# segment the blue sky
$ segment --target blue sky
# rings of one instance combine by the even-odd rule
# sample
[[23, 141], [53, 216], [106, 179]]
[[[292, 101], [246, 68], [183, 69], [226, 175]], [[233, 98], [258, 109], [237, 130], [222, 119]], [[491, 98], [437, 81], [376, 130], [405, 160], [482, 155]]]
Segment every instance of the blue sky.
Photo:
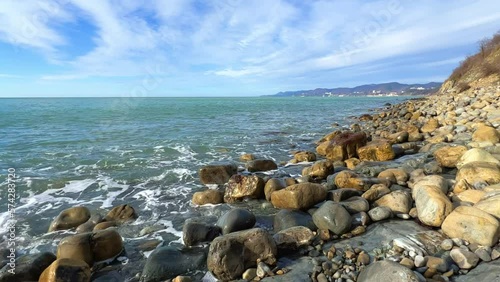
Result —
[[478, 41], [500, 30], [500, 6], [497, 0], [417, 1], [394, 0], [376, 1], [227, 0], [208, 0], [202, 1], [180, 0], [0, 0], [0, 97], [101, 96], [244, 96], [272, 94], [281, 91], [348, 86], [395, 81], [406, 83], [421, 83], [444, 80], [463, 57], [476, 51]]

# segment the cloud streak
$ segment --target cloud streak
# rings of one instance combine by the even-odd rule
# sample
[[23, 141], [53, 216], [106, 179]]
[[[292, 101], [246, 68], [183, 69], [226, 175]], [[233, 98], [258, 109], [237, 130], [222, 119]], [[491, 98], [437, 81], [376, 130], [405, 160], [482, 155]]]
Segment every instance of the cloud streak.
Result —
[[[413, 2], [399, 0], [379, 1], [300, 1], [230, 0], [220, 1], [164, 0], [140, 1], [92, 0], [24, 1], [6, 0], [0, 2], [0, 40], [14, 47], [35, 51], [45, 59], [51, 71], [39, 74], [39, 79], [50, 81], [142, 76], [153, 67], [160, 64], [165, 71], [160, 75], [183, 77], [186, 86], [193, 83], [196, 88], [212, 85], [213, 81], [230, 79], [234, 84], [260, 82], [267, 85], [300, 77], [307, 79], [311, 73], [323, 72], [337, 75], [347, 68], [352, 76], [367, 75], [372, 71], [360, 71], [368, 66], [380, 65], [376, 72], [389, 70], [400, 57], [411, 58], [426, 54], [427, 59], [419, 63], [420, 67], [440, 67], [453, 65], [462, 55], [465, 49], [458, 48], [471, 45], [496, 31], [500, 22], [500, 9], [494, 0], [439, 2], [428, 0]], [[77, 38], [71, 32], [63, 31], [61, 26], [74, 24], [84, 22], [87, 29], [82, 36], [87, 36], [88, 48], [72, 53]], [[455, 48], [458, 52], [437, 58], [431, 54]], [[421, 77], [442, 77], [443, 73], [422, 75]]]

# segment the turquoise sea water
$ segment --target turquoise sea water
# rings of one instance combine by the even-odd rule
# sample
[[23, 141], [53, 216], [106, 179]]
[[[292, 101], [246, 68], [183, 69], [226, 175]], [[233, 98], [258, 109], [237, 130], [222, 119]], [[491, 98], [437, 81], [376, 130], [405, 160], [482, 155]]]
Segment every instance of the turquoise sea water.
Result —
[[[320, 98], [97, 98], [9, 99], [0, 99], [0, 187], [0, 238], [6, 234], [7, 209], [6, 176], [8, 168], [15, 168], [18, 177], [16, 207], [17, 233], [19, 244], [33, 251], [51, 249], [42, 238], [53, 218], [63, 209], [77, 205], [84, 205], [94, 210], [105, 210], [123, 203], [133, 204], [140, 217], [133, 225], [139, 230], [145, 226], [159, 224], [166, 227], [152, 235], [165, 241], [180, 242], [179, 233], [186, 218], [199, 215], [199, 210], [190, 204], [191, 194], [204, 188], [198, 181], [197, 170], [203, 165], [217, 161], [232, 160], [237, 162], [241, 153], [252, 153], [261, 157], [274, 159], [278, 163], [292, 159], [290, 151], [301, 149], [314, 150], [314, 141], [330, 131], [348, 124], [350, 116], [363, 114], [388, 102], [395, 103], [406, 98], [402, 97], [368, 98], [364, 97]], [[121, 236], [132, 238], [138, 234], [125, 234]], [[340, 127], [332, 127], [332, 123], [338, 123]]]

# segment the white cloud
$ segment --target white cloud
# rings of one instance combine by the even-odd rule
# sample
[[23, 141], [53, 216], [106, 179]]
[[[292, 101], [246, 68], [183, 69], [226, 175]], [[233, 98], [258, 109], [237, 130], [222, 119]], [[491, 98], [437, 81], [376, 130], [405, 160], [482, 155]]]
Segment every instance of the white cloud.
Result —
[[[58, 62], [67, 69], [58, 74], [40, 75], [43, 80], [70, 80], [96, 76], [121, 77], [145, 75], [148, 68], [162, 65], [166, 72], [180, 76], [226, 77], [231, 78], [285, 79], [293, 77], [308, 77], [308, 73], [346, 68], [356, 74], [356, 66], [364, 67], [403, 56], [409, 56], [471, 44], [497, 30], [500, 22], [500, 8], [495, 0], [439, 2], [429, 0], [412, 2], [399, 0], [365, 2], [361, 0], [347, 1], [298, 1], [236, 0], [195, 2], [190, 0], [86, 0], [28, 1], [5, 0], [0, 2], [0, 40], [19, 46], [28, 47], [42, 52], [50, 60], [58, 57]], [[58, 24], [84, 19], [94, 27], [93, 47], [82, 55], [70, 56], [66, 49], [73, 38], [59, 29]], [[419, 63], [422, 68], [452, 64], [462, 54], [453, 54], [433, 62]], [[28, 32], [32, 25], [36, 31]]]

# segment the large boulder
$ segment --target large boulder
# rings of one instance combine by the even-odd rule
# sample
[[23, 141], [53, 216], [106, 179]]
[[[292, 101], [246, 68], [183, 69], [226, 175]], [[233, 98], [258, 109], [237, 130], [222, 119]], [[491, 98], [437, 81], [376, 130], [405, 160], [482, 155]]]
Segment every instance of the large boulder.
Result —
[[376, 141], [372, 141], [368, 143], [364, 146], [359, 148], [357, 152], [358, 156], [361, 161], [386, 161], [393, 160], [396, 156], [396, 155], [392, 147], [391, 143], [383, 140], [378, 140]]
[[113, 208], [106, 216], [105, 219], [107, 221], [113, 221], [119, 223], [123, 223], [135, 220], [137, 217], [137, 215], [134, 209], [131, 205], [126, 204], [122, 204]]
[[212, 205], [223, 203], [224, 201], [224, 193], [221, 191], [214, 189], [207, 189], [207, 190], [196, 192], [193, 195], [192, 200], [193, 204], [197, 205], [214, 204]]
[[412, 206], [413, 201], [412, 200], [411, 195], [408, 191], [402, 190], [397, 190], [383, 196], [374, 202], [373, 205], [375, 207], [389, 207], [394, 214], [408, 214]]
[[249, 172], [268, 171], [277, 169], [277, 165], [273, 160], [265, 159], [256, 159], [258, 160], [254, 160], [247, 162], [246, 167]]
[[200, 268], [204, 266], [206, 258], [206, 253], [194, 248], [179, 249], [169, 246], [165, 246], [155, 249], [149, 256], [144, 267], [141, 277], [141, 282], [149, 282], [164, 281], [175, 278], [177, 276]]
[[440, 227], [445, 218], [451, 213], [453, 209], [453, 205], [449, 199], [440, 189], [435, 186], [428, 185], [418, 185], [413, 189], [413, 193], [417, 210], [418, 212], [418, 217], [420, 221], [427, 225], [435, 227]]
[[302, 211], [296, 210], [291, 210], [281, 209], [274, 217], [273, 224], [273, 228], [276, 233], [282, 230], [297, 226], [303, 226], [308, 228], [312, 230], [316, 230], [317, 228], [314, 223], [310, 214]]
[[245, 198], [258, 199], [264, 197], [264, 189], [265, 183], [263, 179], [256, 175], [247, 176], [238, 174], [233, 176], [229, 179], [224, 195], [224, 201], [228, 203], [233, 203], [241, 200]]
[[334, 166], [333, 161], [329, 160], [322, 160], [315, 162], [312, 166], [308, 167], [305, 167], [302, 171], [302, 175], [304, 176], [308, 176], [312, 177], [316, 179], [325, 179], [330, 175], [334, 173]]
[[319, 184], [309, 183], [301, 183], [289, 186], [282, 190], [276, 191], [271, 194], [271, 201], [273, 205], [277, 208], [288, 209], [307, 209], [324, 200], [327, 194], [326, 190], [323, 186]]
[[293, 250], [306, 246], [306, 247], [311, 243], [314, 238], [314, 234], [309, 228], [302, 226], [297, 226], [282, 230], [273, 235], [273, 239], [275, 240], [278, 249]]
[[234, 164], [221, 164], [219, 165], [208, 165], [204, 166], [199, 170], [199, 174], [200, 180], [203, 184], [225, 184], [229, 179], [233, 175], [237, 173], [237, 166]]
[[475, 207], [459, 206], [452, 211], [445, 219], [441, 227], [444, 233], [451, 238], [460, 238], [468, 241], [472, 243], [475, 243], [486, 246], [492, 246], [498, 242], [500, 227], [499, 221], [491, 215]]
[[313, 216], [313, 220], [316, 226], [320, 229], [329, 230], [338, 235], [344, 234], [350, 230], [351, 224], [352, 219], [349, 213], [341, 204], [331, 201], [327, 201], [321, 205], [319, 209], [314, 212]]
[[478, 148], [474, 148], [467, 151], [461, 156], [456, 165], [457, 168], [459, 169], [463, 166], [469, 163], [480, 162], [485, 162], [500, 165], [500, 160], [499, 160], [491, 155], [490, 153], [483, 149]]
[[418, 282], [420, 281], [417, 275], [409, 268], [399, 263], [387, 260], [383, 260], [372, 263], [361, 271], [357, 279], [358, 282], [394, 282], [398, 281], [413, 282]]
[[473, 163], [468, 163], [460, 168], [456, 176], [456, 183], [453, 191], [457, 194], [465, 190], [470, 189], [481, 189], [489, 185], [500, 183], [500, 166], [496, 164], [489, 162], [471, 162]]
[[[39, 277], [42, 273], [52, 262], [56, 260], [56, 256], [49, 252], [42, 252], [44, 253], [28, 254], [19, 257], [13, 264], [8, 264], [0, 269], [0, 282], [27, 281], [38, 281]], [[11, 268], [16, 270], [14, 272], [10, 272]]]
[[477, 142], [487, 142], [493, 144], [499, 143], [500, 141], [500, 132], [494, 128], [489, 126], [484, 125], [480, 125], [473, 134], [472, 137], [472, 141]]
[[494, 216], [498, 219], [500, 219], [500, 193], [496, 192], [497, 193], [493, 193], [487, 194], [479, 201], [473, 206]]
[[184, 245], [189, 246], [193, 246], [203, 242], [209, 242], [218, 236], [221, 232], [221, 228], [205, 222], [201, 219], [189, 219], [184, 222], [183, 228], [183, 239]]
[[256, 218], [254, 214], [248, 210], [239, 208], [235, 208], [227, 212], [219, 218], [216, 225], [218, 226], [224, 235], [229, 233], [247, 229], [253, 228], [256, 222]]
[[93, 266], [94, 263], [114, 258], [120, 254], [123, 250], [123, 242], [121, 237], [117, 231], [113, 229], [107, 229], [88, 233], [84, 233], [66, 237], [60, 241], [57, 250], [57, 259], [66, 258], [80, 260], [86, 262], [89, 266]]
[[78, 207], [74, 207], [63, 210], [53, 221], [50, 226], [48, 232], [60, 230], [64, 230], [77, 227], [82, 224], [86, 222], [91, 216], [90, 211], [87, 207], [79, 206]]
[[467, 151], [467, 147], [459, 145], [457, 146], [445, 146], [435, 151], [433, 155], [440, 166], [448, 168], [452, 168], [456, 167], [459, 160], [466, 151]]
[[322, 155], [331, 160], [336, 161], [342, 161], [350, 158], [357, 157], [357, 149], [365, 145], [367, 141], [367, 135], [363, 132], [340, 132], [329, 140], [326, 140], [320, 143], [316, 150], [318, 154]]
[[48, 268], [46, 268], [43, 272], [38, 280], [40, 282], [61, 282], [59, 281], [90, 282], [91, 273], [90, 268], [85, 262], [78, 260], [65, 258], [55, 260]]
[[276, 263], [277, 247], [273, 237], [264, 230], [259, 228], [235, 232], [222, 236], [216, 238], [210, 245], [207, 263], [208, 270], [212, 272], [216, 278], [226, 281], [240, 278], [245, 270], [252, 267], [257, 267], [257, 259], [269, 265], [273, 265]]

